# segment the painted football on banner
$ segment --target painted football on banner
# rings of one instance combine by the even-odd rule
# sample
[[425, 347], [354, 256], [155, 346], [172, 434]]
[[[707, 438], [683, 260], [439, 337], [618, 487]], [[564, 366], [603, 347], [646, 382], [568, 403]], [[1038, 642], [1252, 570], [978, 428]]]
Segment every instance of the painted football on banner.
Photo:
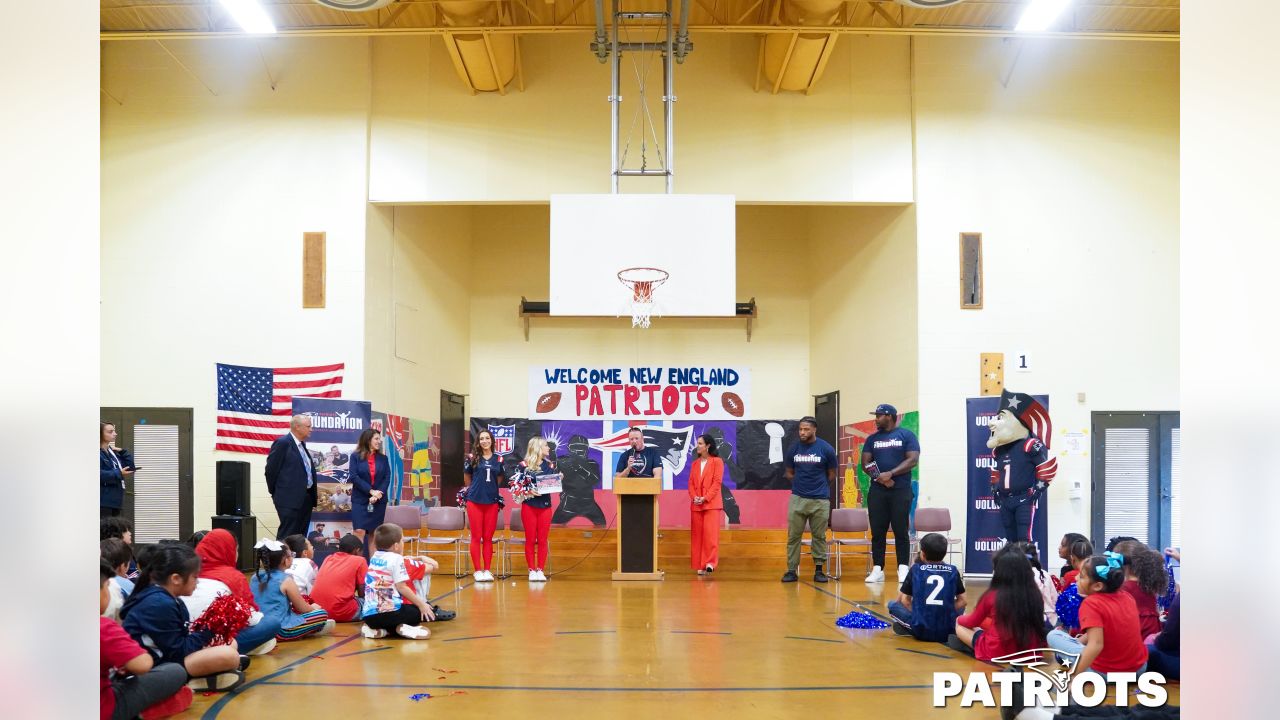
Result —
[[745, 410], [741, 397], [735, 393], [727, 391], [722, 394], [721, 400], [722, 406], [725, 411], [734, 417], [739, 418], [743, 417]]
[[537, 413], [548, 413], [553, 411], [559, 406], [562, 396], [562, 392], [549, 392], [540, 396], [537, 402], [536, 407]]

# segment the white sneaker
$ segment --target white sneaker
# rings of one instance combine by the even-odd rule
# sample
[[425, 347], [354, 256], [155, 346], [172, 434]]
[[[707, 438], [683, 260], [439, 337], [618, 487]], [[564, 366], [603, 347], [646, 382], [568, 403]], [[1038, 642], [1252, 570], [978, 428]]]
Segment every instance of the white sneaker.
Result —
[[900, 582], [901, 581], [905, 580], [909, 572], [909, 565], [898, 565], [897, 578]]
[[476, 570], [473, 574], [474, 582], [481, 582], [485, 581], [485, 571], [481, 570]]
[[528, 582], [539, 582], [538, 574], [536, 570], [530, 570], [528, 576]]
[[425, 639], [429, 637], [430, 633], [429, 629], [420, 626], [400, 625], [396, 628], [397, 635], [409, 639]]
[[875, 566], [871, 572], [866, 577], [864, 581], [868, 583], [883, 582], [885, 578], [882, 567], [880, 566]]
[[371, 639], [377, 639], [384, 638], [388, 635], [388, 631], [384, 629], [375, 630], [371, 628], [366, 624], [361, 626], [361, 635], [366, 638]]
[[547, 582], [548, 578], [542, 570], [538, 570], [537, 573], [539, 582]]
[[264, 655], [272, 651], [277, 645], [277, 638], [271, 638], [266, 642], [255, 648], [246, 654], [251, 656]]
[[483, 580], [485, 582], [495, 582], [495, 577], [490, 570], [485, 570]]
[[330, 634], [333, 630], [336, 624], [336, 621], [332, 619], [327, 619], [325, 624], [315, 635], [321, 636]]

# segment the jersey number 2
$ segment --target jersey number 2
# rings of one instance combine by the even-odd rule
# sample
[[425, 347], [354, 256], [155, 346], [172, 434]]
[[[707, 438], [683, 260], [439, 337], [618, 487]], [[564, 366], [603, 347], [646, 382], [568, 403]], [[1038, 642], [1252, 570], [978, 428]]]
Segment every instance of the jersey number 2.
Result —
[[943, 605], [944, 603], [937, 598], [944, 588], [944, 579], [938, 575], [929, 575], [926, 580], [928, 585], [934, 586], [932, 591], [926, 599], [926, 604], [931, 605]]

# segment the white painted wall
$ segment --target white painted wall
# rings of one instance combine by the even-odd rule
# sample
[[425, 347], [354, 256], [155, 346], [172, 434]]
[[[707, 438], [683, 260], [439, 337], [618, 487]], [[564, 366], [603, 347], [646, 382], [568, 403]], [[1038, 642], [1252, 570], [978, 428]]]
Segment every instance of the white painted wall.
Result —
[[[275, 72], [278, 87], [272, 92], [252, 44], [230, 41], [167, 44], [201, 79], [189, 76], [154, 43], [107, 43], [103, 51], [103, 84], [123, 105], [104, 99], [102, 122], [102, 405], [194, 408], [194, 527], [207, 527], [214, 508], [216, 459], [251, 460], [253, 476], [252, 506], [260, 521], [259, 534], [274, 533], [277, 522], [265, 485], [262, 457], [215, 452], [216, 362], [263, 366], [300, 366], [345, 361], [344, 396], [361, 398], [364, 384], [365, 154], [367, 87], [366, 45], [360, 40], [264, 42], [264, 51]], [[307, 231], [327, 232], [327, 308], [304, 310], [301, 306], [302, 234]]]
[[[956, 532], [962, 533], [966, 507], [964, 399], [979, 396], [979, 353], [1002, 352], [1029, 351], [1035, 363], [1032, 373], [1005, 372], [1007, 388], [1048, 395], [1055, 431], [1087, 429], [1092, 411], [1179, 409], [1178, 376], [1178, 48], [1174, 44], [1028, 40], [1006, 88], [1002, 84], [1017, 47], [1000, 40], [920, 38], [916, 40], [917, 243], [922, 474], [921, 505], [952, 507]], [[1064, 532], [1089, 532], [1089, 459], [1060, 457], [1060, 471], [1049, 495], [1049, 536], [1054, 545]], [[958, 235], [966, 231], [983, 232], [985, 309], [959, 310]], [[1083, 499], [1068, 499], [1068, 486], [1077, 480], [1085, 486]]]

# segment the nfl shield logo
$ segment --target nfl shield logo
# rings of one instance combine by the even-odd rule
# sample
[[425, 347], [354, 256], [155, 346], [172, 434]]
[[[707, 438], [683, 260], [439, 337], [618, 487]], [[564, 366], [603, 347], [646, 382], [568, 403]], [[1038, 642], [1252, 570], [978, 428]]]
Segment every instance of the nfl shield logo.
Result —
[[501, 455], [513, 453], [516, 433], [514, 425], [488, 425], [487, 428], [494, 440], [494, 452]]

